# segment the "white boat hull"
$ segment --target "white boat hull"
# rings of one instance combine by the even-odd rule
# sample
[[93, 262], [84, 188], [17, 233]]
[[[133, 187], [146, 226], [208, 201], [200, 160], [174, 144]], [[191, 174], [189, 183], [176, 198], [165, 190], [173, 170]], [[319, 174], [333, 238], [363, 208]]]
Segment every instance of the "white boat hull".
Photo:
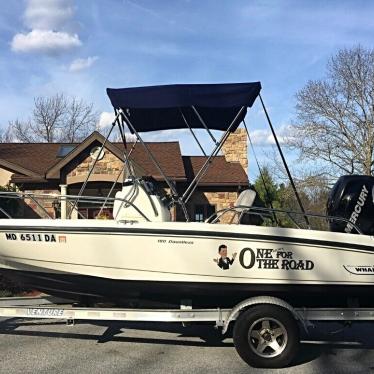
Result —
[[[350, 298], [363, 291], [366, 298], [374, 285], [374, 238], [369, 236], [306, 230], [233, 225], [216, 225], [201, 223], [150, 223], [126, 224], [100, 220], [93, 221], [49, 220], [1, 220], [0, 229], [0, 269], [5, 273], [25, 278], [27, 285], [36, 286], [52, 293], [62, 292], [100, 296], [111, 295], [115, 298], [128, 293], [136, 297], [169, 294], [182, 298], [199, 296], [204, 300], [212, 296], [230, 299], [246, 293], [263, 292], [268, 294], [276, 292], [293, 292], [301, 297], [307, 290], [316, 290], [321, 293], [328, 289], [331, 295], [351, 288]], [[227, 246], [229, 262], [237, 254], [233, 262], [225, 265], [225, 269], [219, 266], [218, 247], [223, 244]], [[81, 290], [75, 283], [85, 283], [91, 279], [93, 284]], [[31, 281], [34, 275], [38, 282]]]

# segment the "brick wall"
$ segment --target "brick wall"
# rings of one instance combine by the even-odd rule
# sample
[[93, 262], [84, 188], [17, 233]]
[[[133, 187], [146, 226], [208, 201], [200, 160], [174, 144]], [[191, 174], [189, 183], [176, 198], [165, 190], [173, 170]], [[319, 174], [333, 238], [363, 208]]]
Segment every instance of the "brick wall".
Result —
[[[230, 207], [232, 207], [237, 199], [239, 193], [235, 192], [207, 192], [205, 194], [209, 202], [209, 204], [217, 206], [216, 207], [216, 211], [217, 211]], [[232, 219], [233, 215], [231, 212], [228, 212], [224, 214], [220, 220], [220, 223], [230, 223]]]
[[244, 169], [247, 174], [248, 172], [248, 166], [247, 143], [247, 135], [245, 129], [239, 127], [235, 132], [230, 134], [228, 138], [224, 144], [222, 148], [222, 152], [227, 162], [239, 162]]
[[[194, 216], [194, 209], [195, 205], [200, 204], [207, 204], [215, 206], [217, 211], [233, 206], [238, 197], [238, 193], [234, 191], [212, 192], [214, 191], [206, 192], [197, 190], [193, 195], [190, 200], [188, 204], [188, 210], [191, 218], [195, 217]], [[233, 215], [231, 212], [227, 212], [220, 220], [220, 223], [230, 223]]]
[[[107, 150], [105, 150], [104, 157], [100, 160], [97, 161], [94, 169], [92, 174], [111, 174], [117, 176], [120, 171], [123, 167], [123, 162]], [[86, 158], [72, 170], [67, 174], [67, 177], [73, 177], [82, 175], [87, 176], [90, 168], [94, 161], [91, 156], [89, 156]]]
[[[24, 200], [24, 204], [19, 208], [23, 211], [19, 213], [25, 218], [48, 218], [46, 214], [40, 206], [34, 201], [32, 199], [26, 198]], [[48, 198], [36, 198], [36, 199], [44, 208], [52, 218], [55, 218], [55, 212], [53, 207], [53, 203], [54, 197]], [[43, 194], [41, 195], [50, 194], [55, 194], [59, 195], [61, 191], [57, 190], [26, 190], [25, 192], [36, 194]]]

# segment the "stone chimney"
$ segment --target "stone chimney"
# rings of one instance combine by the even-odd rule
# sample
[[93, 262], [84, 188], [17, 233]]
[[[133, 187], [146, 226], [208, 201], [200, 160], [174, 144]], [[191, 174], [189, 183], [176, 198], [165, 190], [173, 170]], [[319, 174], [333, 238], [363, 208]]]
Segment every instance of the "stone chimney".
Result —
[[235, 132], [230, 134], [222, 148], [222, 152], [227, 162], [239, 162], [248, 175], [248, 166], [247, 143], [247, 135], [245, 129], [239, 127]]

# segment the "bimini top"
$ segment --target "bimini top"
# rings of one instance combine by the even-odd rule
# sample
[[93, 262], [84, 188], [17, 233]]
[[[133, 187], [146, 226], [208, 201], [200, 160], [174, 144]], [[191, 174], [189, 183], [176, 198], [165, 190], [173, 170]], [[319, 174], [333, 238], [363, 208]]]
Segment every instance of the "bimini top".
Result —
[[229, 131], [235, 131], [246, 115], [246, 108], [252, 106], [261, 89], [260, 81], [252, 83], [220, 84], [189, 84], [154, 86], [117, 89], [108, 88], [107, 93], [115, 110], [121, 109], [127, 113], [134, 128], [139, 132], [187, 128], [186, 121], [191, 128], [205, 128], [193, 108], [197, 111], [208, 128], [226, 131], [242, 107], [244, 108]]

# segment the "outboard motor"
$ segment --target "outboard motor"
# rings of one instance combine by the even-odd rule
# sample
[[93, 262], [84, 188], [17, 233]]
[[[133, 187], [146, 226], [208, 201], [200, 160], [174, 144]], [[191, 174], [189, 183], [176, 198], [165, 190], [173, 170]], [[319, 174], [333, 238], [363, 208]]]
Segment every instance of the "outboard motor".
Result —
[[341, 176], [330, 192], [327, 204], [327, 215], [346, 218], [349, 222], [330, 220], [330, 230], [335, 232], [358, 233], [354, 226], [355, 224], [361, 231], [365, 235], [374, 235], [374, 177], [357, 175]]

